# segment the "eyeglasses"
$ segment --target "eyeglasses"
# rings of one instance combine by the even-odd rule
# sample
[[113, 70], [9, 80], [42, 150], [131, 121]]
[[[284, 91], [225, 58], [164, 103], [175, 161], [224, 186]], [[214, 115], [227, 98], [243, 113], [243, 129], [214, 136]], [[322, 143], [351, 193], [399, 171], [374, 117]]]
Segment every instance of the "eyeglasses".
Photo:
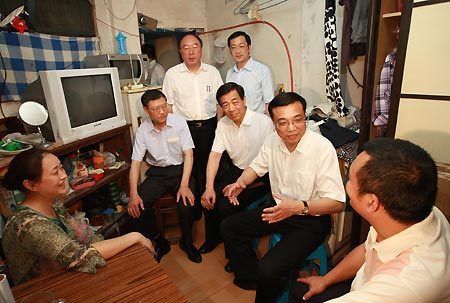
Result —
[[289, 125], [291, 124], [297, 128], [301, 126], [305, 123], [306, 117], [297, 117], [289, 121], [284, 119], [276, 122], [275, 124], [276, 128], [280, 130], [284, 130], [288, 129]]
[[168, 105], [169, 104], [165, 103], [163, 104], [162, 104], [158, 106], [156, 106], [148, 107], [149, 110], [153, 112], [159, 112], [161, 110], [165, 111], [168, 107]]
[[190, 51], [192, 48], [192, 50], [196, 50], [200, 48], [200, 45], [195, 43], [196, 44], [188, 45], [184, 45], [181, 47], [181, 51], [184, 53], [186, 53]]

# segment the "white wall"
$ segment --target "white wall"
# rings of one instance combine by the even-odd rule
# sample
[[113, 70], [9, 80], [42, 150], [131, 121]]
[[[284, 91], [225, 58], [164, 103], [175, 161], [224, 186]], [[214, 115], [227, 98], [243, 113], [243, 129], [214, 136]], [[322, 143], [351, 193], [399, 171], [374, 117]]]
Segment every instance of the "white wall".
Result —
[[[268, 21], [278, 28], [286, 40], [290, 51], [293, 65], [294, 83], [293, 90], [304, 96], [309, 104], [326, 103], [325, 81], [324, 28], [324, 16], [325, 0], [309, 0], [305, 1], [289, 0], [279, 5], [259, 12], [262, 20]], [[257, 24], [207, 35], [207, 39], [209, 50], [204, 49], [206, 60], [212, 61], [213, 53], [212, 41], [220, 35], [226, 39], [231, 33], [237, 30], [242, 30], [248, 33], [252, 38], [252, 57], [268, 65], [272, 72], [275, 86], [283, 82], [288, 90], [290, 90], [288, 60], [281, 40], [272, 28], [263, 24]], [[211, 30], [235, 25], [249, 21], [246, 15], [234, 15], [233, 11], [242, 1], [236, 1], [226, 4], [222, 1], [212, 0], [206, 0], [207, 30]], [[338, 44], [340, 46], [343, 11], [341, 7], [337, 4]], [[227, 51], [226, 63], [218, 69], [224, 77], [227, 71], [234, 63], [231, 57]]]
[[[186, 1], [180, 0], [175, 1], [153, 0], [95, 0], [95, 13], [98, 32], [100, 39], [102, 53], [117, 53], [117, 44], [114, 38], [120, 30], [127, 38], [126, 42], [128, 53], [141, 53], [137, 16], [138, 12], [158, 20], [158, 28], [164, 28], [168, 29], [179, 28], [202, 28], [206, 27], [206, 23], [205, 0], [189, 0], [189, 5], [186, 5]], [[121, 19], [125, 17], [129, 14], [129, 17], [124, 20]]]
[[[205, 0], [188, 0], [190, 1], [182, 0], [137, 0], [138, 12], [158, 20], [158, 28], [174, 29], [175, 28], [206, 28], [206, 7]], [[218, 2], [223, 0], [215, 0]]]

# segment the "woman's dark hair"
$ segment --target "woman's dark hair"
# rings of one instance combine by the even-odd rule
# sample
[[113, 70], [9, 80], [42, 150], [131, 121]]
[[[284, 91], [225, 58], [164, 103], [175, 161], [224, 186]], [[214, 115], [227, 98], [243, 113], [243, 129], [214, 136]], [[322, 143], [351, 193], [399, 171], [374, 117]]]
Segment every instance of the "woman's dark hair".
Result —
[[42, 163], [43, 155], [50, 152], [45, 150], [36, 148], [31, 149], [27, 150], [20, 153], [14, 157], [9, 165], [8, 170], [2, 181], [2, 186], [9, 190], [19, 190], [23, 192], [27, 191], [23, 184], [24, 180], [35, 181], [40, 181], [42, 174]]

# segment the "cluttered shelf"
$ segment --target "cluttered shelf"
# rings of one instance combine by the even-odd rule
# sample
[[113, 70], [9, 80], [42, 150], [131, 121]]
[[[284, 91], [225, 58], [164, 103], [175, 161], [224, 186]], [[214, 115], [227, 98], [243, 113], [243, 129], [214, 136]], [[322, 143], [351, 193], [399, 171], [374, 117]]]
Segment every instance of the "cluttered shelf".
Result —
[[[55, 144], [48, 148], [47, 149], [58, 156], [72, 152], [74, 152], [80, 149], [100, 142], [104, 142], [108, 140], [123, 134], [129, 132], [130, 124], [125, 125], [87, 138], [70, 143], [66, 144]], [[123, 147], [131, 139], [127, 138], [124, 138], [125, 142], [121, 142]]]
[[[131, 149], [131, 145], [127, 148], [127, 143], [132, 141], [128, 135], [130, 124], [126, 125], [122, 126], [97, 135], [92, 136], [84, 139], [75, 141], [71, 143], [65, 144], [55, 143], [46, 149], [58, 156], [78, 151], [78, 150], [100, 142], [105, 142], [109, 140], [114, 139], [116, 146], [126, 147], [129, 151], [125, 150], [129, 154]], [[13, 158], [13, 156], [7, 156], [0, 160], [0, 169], [3, 169], [1, 175], [2, 175], [7, 171], [3, 168], [7, 168], [9, 164]]]
[[130, 164], [125, 162], [119, 169], [115, 170], [109, 169], [105, 170], [104, 177], [100, 180], [96, 182], [93, 186], [71, 192], [65, 199], [64, 204], [67, 207], [69, 207], [76, 202], [86, 196], [96, 191], [96, 190], [112, 181], [113, 181], [126, 174], [129, 172]]
[[[69, 193], [65, 199], [64, 204], [70, 213], [84, 213], [94, 226], [102, 226], [100, 232], [107, 234], [119, 230], [127, 218], [126, 213], [126, 194], [129, 190], [128, 175], [131, 166], [128, 161], [131, 157], [131, 150], [130, 125], [128, 124], [111, 130], [67, 144], [54, 143], [48, 150], [59, 157], [69, 177], [70, 186], [75, 190]], [[2, 190], [3, 199], [0, 205], [0, 212], [7, 217], [25, 197], [19, 192]], [[6, 172], [10, 163], [14, 156], [7, 155], [0, 163], [0, 176]]]

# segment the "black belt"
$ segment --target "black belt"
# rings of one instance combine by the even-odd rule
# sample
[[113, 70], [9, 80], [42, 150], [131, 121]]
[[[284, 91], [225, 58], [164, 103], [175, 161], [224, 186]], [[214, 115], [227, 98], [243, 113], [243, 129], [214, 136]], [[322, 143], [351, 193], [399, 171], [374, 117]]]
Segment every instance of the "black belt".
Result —
[[217, 118], [215, 117], [210, 118], [205, 120], [188, 120], [187, 123], [189, 126], [197, 128], [201, 128], [206, 126], [211, 123]]

